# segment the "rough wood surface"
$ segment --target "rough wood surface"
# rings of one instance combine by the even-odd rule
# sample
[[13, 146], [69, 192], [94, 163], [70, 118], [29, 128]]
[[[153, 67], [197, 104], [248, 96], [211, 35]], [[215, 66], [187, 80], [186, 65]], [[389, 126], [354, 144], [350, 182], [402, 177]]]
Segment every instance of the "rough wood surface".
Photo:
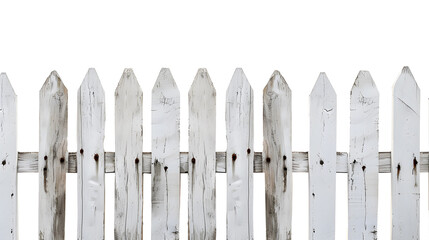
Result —
[[241, 239], [246, 240], [253, 239], [253, 163], [254, 159], [253, 144], [253, 91], [242, 69], [238, 67], [234, 73], [226, 94], [226, 125], [227, 147], [226, 167], [227, 171], [227, 239], [232, 240], [236, 240]]
[[378, 156], [378, 130], [379, 108], [379, 94], [374, 82], [369, 72], [365, 71], [360, 71], [351, 90], [350, 101], [350, 149], [348, 167], [348, 219], [349, 228], [348, 232], [349, 240], [377, 240], [377, 235], [378, 183], [378, 165], [379, 161]]
[[216, 135], [216, 92], [209, 75], [206, 69], [199, 69], [190, 90], [188, 94], [189, 104], [189, 141], [188, 168], [189, 172], [188, 189], [188, 209], [189, 239], [196, 240], [203, 240], [216, 239], [216, 153], [215, 149]]
[[0, 76], [0, 162], [0, 214], [0, 239], [7, 240], [16, 240], [18, 231], [17, 228], [17, 127], [16, 123], [17, 97], [5, 73], [1, 73]]
[[292, 128], [291, 91], [287, 83], [279, 72], [275, 71], [264, 89], [263, 96], [263, 147], [264, 149], [262, 158], [264, 163], [265, 183], [266, 219], [266, 238], [272, 240], [280, 239], [291, 240], [292, 204], [292, 155], [291, 146]]
[[[18, 152], [18, 173], [36, 173], [38, 170], [38, 152]], [[292, 172], [308, 172], [308, 152], [292, 152]], [[379, 173], [390, 173], [391, 169], [391, 152], [379, 152]], [[336, 173], [348, 173], [348, 154], [345, 152], [337, 152], [336, 161]], [[105, 173], [115, 173], [115, 152], [105, 152]], [[216, 152], [216, 173], [226, 173], [225, 164], [226, 166], [226, 152]], [[143, 174], [151, 174], [151, 166], [152, 156], [151, 152], [143, 152]], [[184, 174], [188, 173], [188, 152], [180, 152], [180, 172]], [[254, 152], [254, 173], [262, 173], [262, 152]], [[77, 173], [76, 153], [74, 152], [70, 152], [67, 173]], [[420, 172], [428, 172], [429, 164], [429, 152], [421, 152], [420, 157], [421, 161]]]
[[309, 212], [310, 216], [309, 233], [310, 239], [320, 240], [321, 239], [326, 240], [335, 239], [335, 214], [336, 182], [336, 94], [325, 73], [321, 73], [310, 95], [310, 140], [309, 163]]
[[152, 91], [152, 189], [152, 240], [161, 239], [179, 239], [180, 195], [180, 102], [180, 93], [169, 69], [163, 68], [160, 73]]
[[65, 212], [66, 175], [68, 163], [67, 141], [68, 101], [68, 92], [57, 73], [54, 70], [47, 79], [40, 91], [39, 120], [39, 153], [38, 158], [39, 180], [39, 239], [50, 240], [64, 239]]
[[114, 235], [115, 239], [125, 239], [129, 240], [142, 239], [143, 235], [143, 182], [142, 169], [143, 163], [142, 158], [143, 136], [143, 116], [142, 112], [143, 94], [132, 69], [125, 69], [115, 92], [115, 147], [116, 151], [115, 158], [115, 224]]
[[409, 68], [404, 67], [394, 87], [393, 101], [393, 141], [391, 174], [392, 188], [392, 240], [415, 239], [420, 239], [420, 233], [420, 161], [420, 90]]
[[105, 180], [104, 147], [105, 119], [105, 94], [95, 69], [91, 68], [87, 73], [78, 91], [77, 100], [78, 98], [77, 109], [77, 150], [78, 190], [78, 234], [77, 236], [79, 240], [100, 240], [104, 239]]

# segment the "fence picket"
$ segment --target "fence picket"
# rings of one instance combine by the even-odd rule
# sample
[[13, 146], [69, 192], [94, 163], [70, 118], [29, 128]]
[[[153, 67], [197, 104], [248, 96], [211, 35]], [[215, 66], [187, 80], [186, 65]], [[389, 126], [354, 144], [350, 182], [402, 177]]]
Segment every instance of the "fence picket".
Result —
[[292, 201], [292, 162], [291, 139], [291, 118], [292, 114], [291, 107], [291, 90], [282, 75], [277, 71], [275, 71], [264, 89], [263, 96], [263, 121], [264, 149], [262, 158], [264, 162], [265, 183], [266, 219], [266, 235], [267, 239], [291, 239]]
[[351, 90], [350, 99], [350, 151], [348, 165], [348, 206], [349, 240], [368, 239], [377, 240], [377, 218], [378, 196], [378, 174], [379, 170], [378, 163], [378, 129], [379, 107], [379, 94], [374, 82], [369, 72], [365, 71], [360, 71]]
[[115, 185], [115, 224], [114, 235], [115, 239], [142, 239], [143, 235], [143, 183], [142, 166], [143, 128], [142, 124], [143, 118], [142, 110], [143, 94], [135, 75], [132, 69], [125, 69], [115, 92]]
[[199, 69], [190, 90], [188, 95], [189, 101], [189, 147], [188, 162], [189, 166], [188, 195], [188, 211], [189, 233], [189, 239], [201, 240], [208, 239], [216, 239], [216, 153], [215, 149], [216, 135], [216, 92], [209, 75], [206, 69]]
[[0, 157], [1, 162], [0, 169], [0, 239], [9, 240], [13, 240], [17, 239], [17, 128], [16, 123], [17, 97], [5, 73], [1, 73], [0, 76]]
[[335, 239], [335, 202], [336, 180], [336, 94], [325, 73], [321, 73], [316, 82], [310, 96], [310, 140], [309, 163], [309, 210], [310, 216], [309, 233], [310, 239], [323, 240]]
[[152, 90], [152, 187], [152, 239], [179, 239], [180, 195], [180, 132], [180, 94], [176, 84], [168, 68], [162, 68]]
[[420, 90], [409, 68], [405, 66], [395, 84], [394, 90], [393, 129], [393, 140], [391, 173], [392, 189], [392, 239], [396, 240], [409, 239], [419, 239], [420, 201], [420, 122]]
[[67, 138], [68, 104], [68, 92], [57, 73], [54, 70], [47, 79], [40, 91], [39, 122], [39, 156], [38, 160], [39, 172], [39, 239], [47, 240], [50, 239], [64, 239], [65, 209], [66, 174], [68, 165]]
[[105, 179], [104, 170], [105, 166], [104, 159], [104, 144], [105, 122], [105, 95], [100, 81], [95, 69], [91, 68], [87, 73], [78, 91], [77, 117], [78, 115], [77, 142], [78, 153], [76, 156], [77, 160], [78, 186], [78, 240], [88, 239], [99, 240], [104, 239], [104, 214]]
[[227, 90], [226, 99], [226, 125], [227, 147], [226, 165], [227, 173], [227, 239], [234, 240], [242, 239], [244, 240], [253, 239], [253, 162], [254, 158], [253, 145], [253, 91], [242, 69], [238, 67], [235, 71]]

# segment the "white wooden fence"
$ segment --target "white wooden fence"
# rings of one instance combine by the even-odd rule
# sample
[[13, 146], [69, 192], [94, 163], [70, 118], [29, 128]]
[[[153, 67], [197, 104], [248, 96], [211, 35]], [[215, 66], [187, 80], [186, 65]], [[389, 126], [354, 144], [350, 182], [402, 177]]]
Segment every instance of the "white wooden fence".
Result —
[[253, 172], [265, 172], [266, 226], [266, 239], [291, 239], [292, 201], [292, 172], [309, 172], [309, 239], [327, 240], [335, 238], [335, 173], [348, 173], [349, 219], [349, 239], [377, 239], [378, 173], [392, 173], [392, 239], [404, 240], [419, 239], [420, 186], [419, 177], [421, 171], [427, 172], [429, 154], [419, 150], [420, 128], [420, 91], [409, 69], [405, 66], [394, 87], [394, 140], [392, 153], [378, 151], [379, 94], [369, 72], [361, 71], [354, 82], [350, 95], [350, 153], [336, 152], [336, 94], [326, 75], [321, 73], [310, 95], [310, 152], [292, 152], [291, 91], [279, 71], [274, 72], [263, 92], [263, 153], [253, 151], [253, 91], [242, 69], [236, 69], [227, 91], [226, 110], [227, 152], [215, 152], [216, 118], [216, 93], [206, 69], [199, 69], [189, 92], [189, 153], [180, 153], [179, 148], [180, 102], [179, 91], [169, 69], [162, 69], [152, 91], [152, 153], [142, 153], [143, 135], [142, 92], [132, 69], [125, 69], [115, 93], [115, 152], [104, 152], [105, 108], [104, 91], [95, 69], [89, 69], [78, 92], [78, 148], [76, 152], [67, 152], [68, 92], [57, 73], [52, 71], [40, 91], [39, 140], [39, 153], [17, 152], [16, 95], [6, 75], [1, 73], [0, 81], [0, 240], [17, 239], [17, 173], [39, 172], [39, 239], [64, 239], [66, 173], [78, 173], [78, 239], [104, 239], [104, 221], [105, 173], [115, 173], [115, 239], [142, 239], [143, 214], [143, 174], [152, 174], [152, 239], [179, 239], [180, 173], [188, 174], [189, 182], [188, 211], [189, 239], [216, 239], [216, 173], [227, 173], [227, 239], [253, 239]]

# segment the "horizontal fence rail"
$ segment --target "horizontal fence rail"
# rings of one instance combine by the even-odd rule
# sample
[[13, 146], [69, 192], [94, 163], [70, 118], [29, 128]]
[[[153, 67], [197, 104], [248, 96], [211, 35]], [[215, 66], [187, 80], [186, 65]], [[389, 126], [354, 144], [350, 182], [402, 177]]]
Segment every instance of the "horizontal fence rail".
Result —
[[[38, 173], [38, 152], [18, 152], [18, 173]], [[308, 172], [308, 152], [292, 152], [292, 161], [293, 163], [292, 168], [293, 172]], [[391, 173], [391, 152], [379, 152], [379, 173]], [[336, 165], [337, 163], [336, 172], [339, 173], [348, 173], [347, 166], [348, 152], [337, 152]], [[115, 152], [105, 152], [105, 173], [115, 173]], [[226, 173], [225, 163], [226, 161], [226, 152], [216, 152], [216, 173]], [[151, 166], [152, 156], [150, 152], [143, 152], [143, 174], [151, 174]], [[254, 173], [263, 173], [262, 160], [262, 152], [254, 152]], [[420, 152], [421, 167], [420, 172], [429, 172], [429, 152]], [[68, 173], [77, 173], [76, 152], [69, 152]], [[180, 173], [188, 173], [188, 152], [180, 152]]]

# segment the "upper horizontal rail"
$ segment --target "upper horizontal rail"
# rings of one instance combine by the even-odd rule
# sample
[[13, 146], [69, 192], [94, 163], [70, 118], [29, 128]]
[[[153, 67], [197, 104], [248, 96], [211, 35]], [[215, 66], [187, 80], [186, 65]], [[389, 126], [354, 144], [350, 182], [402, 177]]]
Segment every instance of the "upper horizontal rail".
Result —
[[[18, 152], [18, 173], [38, 173], [38, 152]], [[292, 156], [293, 166], [293, 172], [308, 172], [308, 152], [293, 152]], [[379, 173], [391, 173], [391, 152], [379, 152]], [[337, 152], [337, 173], [347, 173], [347, 162], [348, 154], [345, 152]], [[115, 152], [105, 152], [105, 173], [115, 173], [115, 168], [114, 164], [115, 156]], [[216, 159], [217, 165], [216, 172], [219, 173], [225, 173], [226, 152], [216, 152]], [[143, 152], [143, 173], [147, 174], [151, 173], [151, 152]], [[68, 169], [68, 173], [76, 173], [77, 169], [76, 152], [69, 152]], [[421, 152], [420, 159], [421, 161], [420, 172], [428, 172], [429, 160], [429, 152]], [[180, 157], [180, 167], [181, 173], [188, 173], [188, 152], [181, 152]], [[262, 152], [255, 152], [254, 163], [254, 172], [259, 173], [263, 172], [262, 165]]]

